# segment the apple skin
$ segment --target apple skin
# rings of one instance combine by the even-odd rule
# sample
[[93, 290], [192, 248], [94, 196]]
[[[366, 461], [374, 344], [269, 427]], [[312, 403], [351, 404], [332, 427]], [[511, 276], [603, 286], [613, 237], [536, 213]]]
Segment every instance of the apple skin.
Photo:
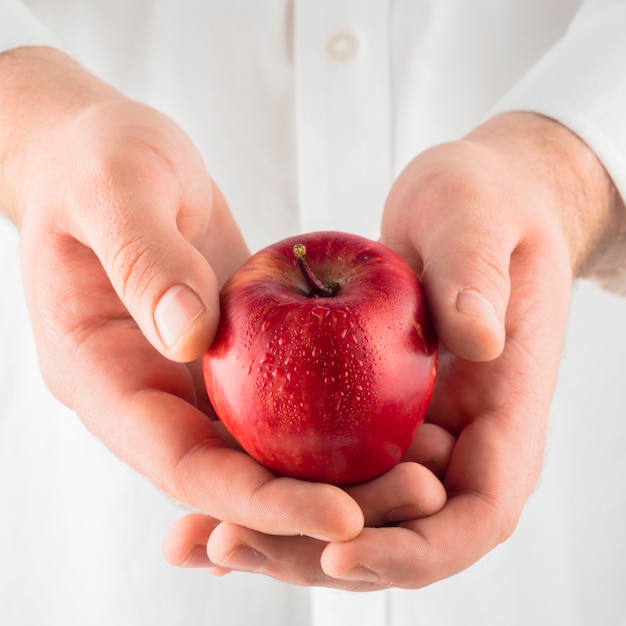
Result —
[[[227, 281], [221, 292], [221, 318], [216, 337], [203, 357], [203, 371], [207, 390], [216, 414], [243, 449], [263, 465], [281, 475], [338, 485], [361, 483], [382, 474], [398, 463], [406, 452], [426, 414], [435, 383], [438, 355], [438, 342], [431, 323], [422, 286], [404, 259], [382, 244], [358, 236], [336, 232], [318, 232], [284, 239], [256, 253]], [[322, 282], [334, 285], [334, 296], [315, 297], [294, 254], [294, 244], [305, 244], [307, 265]]]

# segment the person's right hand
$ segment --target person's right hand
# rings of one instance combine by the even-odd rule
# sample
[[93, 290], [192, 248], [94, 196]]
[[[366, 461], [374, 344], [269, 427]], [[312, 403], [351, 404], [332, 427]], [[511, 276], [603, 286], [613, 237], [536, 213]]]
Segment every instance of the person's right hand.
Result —
[[[308, 539], [290, 541], [198, 516], [185, 517], [171, 528], [165, 545], [167, 557], [174, 563], [193, 545], [206, 545], [205, 555], [198, 549], [194, 565], [218, 564], [225, 569], [245, 569], [302, 585], [303, 573], [317, 584], [359, 591], [386, 587], [419, 588], [463, 571], [512, 534], [541, 469], [551, 400], [556, 381], [573, 277], [581, 274], [623, 232], [624, 208], [616, 188], [596, 156], [576, 135], [556, 122], [535, 114], [511, 112], [491, 119], [463, 139], [436, 146], [415, 157], [397, 179], [389, 195], [382, 220], [381, 239], [407, 259], [423, 282], [441, 347], [437, 381], [426, 424], [420, 428], [407, 460], [373, 482], [347, 489], [363, 507], [368, 527], [353, 540], [321, 545]], [[383, 518], [368, 513], [392, 494], [407, 494], [405, 503], [415, 505], [429, 489], [424, 464], [441, 476], [445, 492], [438, 510], [408, 512], [406, 506]], [[254, 553], [253, 563], [231, 562], [230, 554]]]
[[189, 139], [170, 119], [148, 107], [132, 102], [88, 73], [66, 56], [48, 48], [23, 48], [0, 55], [0, 207], [20, 228], [23, 279], [41, 370], [49, 389], [80, 416], [85, 425], [115, 453], [174, 499], [211, 516], [274, 535], [309, 535], [338, 542], [356, 537], [363, 528], [363, 514], [355, 501], [339, 488], [276, 477], [245, 454], [227, 445], [209, 418], [197, 359], [211, 341], [219, 319], [218, 287], [249, 254], [223, 198]]

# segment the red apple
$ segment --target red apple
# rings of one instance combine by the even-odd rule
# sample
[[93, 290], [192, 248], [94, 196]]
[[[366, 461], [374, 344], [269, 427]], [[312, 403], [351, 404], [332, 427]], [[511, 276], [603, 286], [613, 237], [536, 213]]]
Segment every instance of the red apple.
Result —
[[403, 457], [425, 416], [435, 382], [438, 348], [421, 285], [407, 263], [396, 253], [379, 243], [357, 236], [335, 232], [320, 232], [285, 239], [256, 253], [226, 282], [221, 293], [221, 320], [215, 340], [202, 359], [207, 390], [217, 416], [242, 447], [255, 459], [278, 474], [340, 485], [364, 482], [392, 468]]

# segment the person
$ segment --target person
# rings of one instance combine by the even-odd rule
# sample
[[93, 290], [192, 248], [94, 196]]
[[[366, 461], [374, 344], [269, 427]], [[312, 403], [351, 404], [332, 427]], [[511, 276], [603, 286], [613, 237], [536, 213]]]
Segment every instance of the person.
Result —
[[[448, 624], [473, 605], [472, 623], [549, 623], [562, 616], [559, 597], [526, 603], [525, 589], [537, 589], [527, 577], [508, 606], [514, 580], [495, 604], [480, 583], [480, 562], [465, 579], [456, 577], [512, 535], [541, 471], [574, 278], [592, 274], [615, 291], [625, 283], [623, 250], [626, 118], [620, 27], [625, 1], [557, 2], [456, 2], [190, 2], [183, 4], [46, 2], [4, 2], [0, 17], [0, 206], [19, 231], [21, 279], [33, 331], [26, 329], [14, 266], [15, 232], [4, 228], [8, 301], [3, 327], [2, 495], [8, 509], [0, 527], [3, 580], [0, 612], [8, 623], [196, 623], [210, 618], [278, 624], [332, 624], [358, 614], [362, 623], [414, 624], [417, 618]], [[404, 255], [422, 279], [443, 348], [436, 391], [428, 418], [404, 463], [374, 482], [345, 489], [276, 477], [226, 442], [209, 414], [197, 362], [217, 327], [219, 287], [252, 250], [299, 230], [345, 229], [381, 240]], [[207, 568], [218, 576], [239, 569], [267, 576], [189, 577], [156, 561], [155, 544], [168, 525], [164, 554], [172, 564]], [[442, 606], [435, 582], [449, 578], [474, 582], [462, 606]], [[607, 606], [607, 624], [625, 615], [617, 593]], [[54, 403], [33, 373], [35, 349], [44, 383], [62, 404]], [[323, 587], [354, 591], [388, 590], [380, 594], [336, 595]], [[576, 585], [560, 586], [575, 609]], [[588, 605], [566, 622], [584, 624]], [[67, 417], [68, 410], [78, 414], [84, 427]]]

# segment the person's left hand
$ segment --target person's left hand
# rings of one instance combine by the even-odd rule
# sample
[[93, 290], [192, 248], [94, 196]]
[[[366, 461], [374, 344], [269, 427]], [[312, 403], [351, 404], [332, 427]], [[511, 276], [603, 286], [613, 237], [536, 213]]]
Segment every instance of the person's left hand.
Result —
[[112, 452], [180, 504], [261, 532], [305, 535], [339, 541], [357, 536], [363, 528], [363, 514], [356, 502], [337, 487], [276, 477], [246, 454], [227, 445], [203, 409], [203, 386], [197, 360], [211, 342], [219, 320], [219, 286], [248, 256], [247, 247], [225, 199], [207, 171], [203, 159], [183, 130], [163, 113], [128, 98], [88, 72], [66, 54], [49, 48], [27, 46], [0, 54], [0, 209], [14, 221], [20, 232], [22, 278], [41, 374], [51, 392], [79, 416], [85, 425]]

